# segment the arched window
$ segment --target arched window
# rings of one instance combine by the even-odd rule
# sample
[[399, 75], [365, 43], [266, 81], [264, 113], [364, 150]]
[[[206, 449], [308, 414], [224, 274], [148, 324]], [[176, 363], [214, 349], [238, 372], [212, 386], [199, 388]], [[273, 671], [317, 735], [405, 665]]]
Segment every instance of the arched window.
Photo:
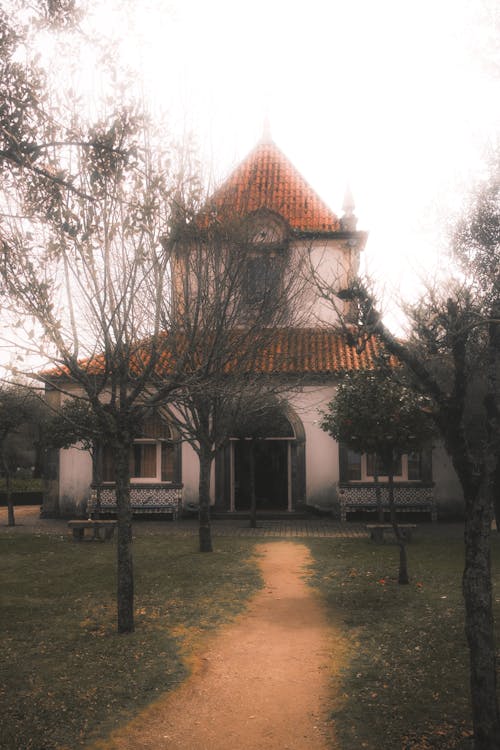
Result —
[[[145, 419], [131, 448], [129, 462], [131, 482], [136, 483], [160, 483], [177, 484], [181, 480], [180, 457], [180, 442], [175, 436], [170, 425], [158, 413]], [[112, 447], [108, 445], [102, 445], [102, 482], [114, 482], [114, 458]]]
[[266, 209], [261, 209], [246, 217], [246, 236], [247, 250], [245, 262], [245, 278], [244, 293], [247, 304], [250, 310], [262, 304], [269, 294], [275, 294], [279, 290], [287, 264], [288, 233], [286, 223], [282, 217]]

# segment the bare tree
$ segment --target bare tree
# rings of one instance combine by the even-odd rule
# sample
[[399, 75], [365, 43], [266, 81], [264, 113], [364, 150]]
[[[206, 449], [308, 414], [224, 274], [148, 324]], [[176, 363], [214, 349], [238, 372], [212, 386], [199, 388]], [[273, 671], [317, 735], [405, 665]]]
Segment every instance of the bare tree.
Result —
[[227, 210], [216, 215], [187, 211], [179, 206], [178, 222], [168, 245], [172, 263], [175, 336], [170, 337], [169, 346], [177, 366], [184, 374], [184, 385], [177, 390], [172, 416], [183, 438], [188, 441], [198, 455], [200, 467], [199, 489], [200, 551], [212, 551], [210, 524], [210, 476], [212, 464], [218, 450], [229, 438], [258, 389], [266, 391], [270, 395], [286, 390], [282, 380], [269, 378], [262, 364], [279, 328], [300, 321], [299, 309], [303, 288], [303, 275], [285, 246], [264, 246], [255, 243], [253, 219]]
[[[133, 631], [133, 574], [131, 550], [128, 453], [135, 429], [144, 408], [141, 402], [142, 387], [160, 357], [160, 306], [164, 306], [164, 285], [167, 263], [158, 238], [165, 232], [164, 216], [168, 201], [166, 182], [172, 174], [158, 163], [155, 171], [141, 116], [131, 108], [124, 107], [91, 128], [79, 124], [70, 107], [54, 111], [46, 84], [46, 76], [35, 60], [18, 61], [24, 44], [28, 50], [29, 34], [42, 23], [66, 29], [79, 18], [74, 0], [47, 3], [37, 0], [28, 8], [22, 3], [25, 26], [13, 13], [0, 13], [0, 53], [2, 106], [0, 116], [0, 167], [2, 171], [2, 212], [0, 231], [2, 317], [17, 326], [16, 349], [43, 356], [48, 363], [45, 379], [55, 388], [79, 393], [92, 407], [103, 435], [115, 449], [118, 508], [118, 630]], [[19, 341], [24, 328], [27, 337]], [[17, 10], [14, 0], [9, 10]]]

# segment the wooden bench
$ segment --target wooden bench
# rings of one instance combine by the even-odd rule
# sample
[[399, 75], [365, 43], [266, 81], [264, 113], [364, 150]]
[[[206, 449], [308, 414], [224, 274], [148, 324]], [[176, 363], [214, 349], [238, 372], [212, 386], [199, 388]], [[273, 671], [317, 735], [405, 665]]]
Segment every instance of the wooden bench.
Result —
[[[393, 528], [392, 524], [367, 524], [366, 527], [370, 534], [370, 538], [375, 542], [382, 543], [384, 539], [384, 533], [387, 531], [393, 532]], [[404, 539], [409, 542], [411, 541], [413, 531], [417, 528], [417, 524], [398, 524], [398, 527]]]
[[106, 520], [88, 519], [86, 520], [72, 520], [68, 522], [68, 528], [72, 530], [73, 539], [77, 541], [83, 541], [86, 530], [90, 530], [93, 533], [91, 539], [95, 541], [101, 541], [110, 540], [113, 536], [117, 523], [115, 520]]

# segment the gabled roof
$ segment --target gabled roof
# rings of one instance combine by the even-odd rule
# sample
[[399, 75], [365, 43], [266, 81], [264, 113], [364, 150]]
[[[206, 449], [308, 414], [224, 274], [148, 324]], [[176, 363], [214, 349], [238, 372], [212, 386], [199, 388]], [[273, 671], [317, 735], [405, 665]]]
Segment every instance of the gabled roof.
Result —
[[238, 215], [243, 216], [261, 209], [272, 211], [282, 216], [293, 230], [301, 232], [328, 233], [340, 231], [340, 223], [338, 218], [316, 193], [271, 139], [265, 139], [260, 142], [229, 176], [208, 202], [212, 210], [230, 211]]

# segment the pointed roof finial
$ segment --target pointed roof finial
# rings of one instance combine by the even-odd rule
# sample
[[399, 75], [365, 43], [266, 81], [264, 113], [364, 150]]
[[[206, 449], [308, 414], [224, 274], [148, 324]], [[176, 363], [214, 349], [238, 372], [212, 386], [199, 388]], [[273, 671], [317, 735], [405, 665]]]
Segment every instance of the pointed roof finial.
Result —
[[349, 184], [347, 184], [344, 196], [344, 200], [342, 206], [344, 213], [341, 219], [342, 228], [346, 231], [355, 231], [357, 224], [357, 218], [354, 213], [355, 203]]
[[347, 184], [344, 196], [344, 199], [342, 207], [344, 211], [344, 215], [347, 217], [353, 216], [354, 212], [355, 204], [353, 196], [349, 184]]
[[272, 139], [271, 132], [269, 115], [266, 113], [263, 123], [263, 128], [261, 140], [261, 143], [266, 144], [272, 143]]

